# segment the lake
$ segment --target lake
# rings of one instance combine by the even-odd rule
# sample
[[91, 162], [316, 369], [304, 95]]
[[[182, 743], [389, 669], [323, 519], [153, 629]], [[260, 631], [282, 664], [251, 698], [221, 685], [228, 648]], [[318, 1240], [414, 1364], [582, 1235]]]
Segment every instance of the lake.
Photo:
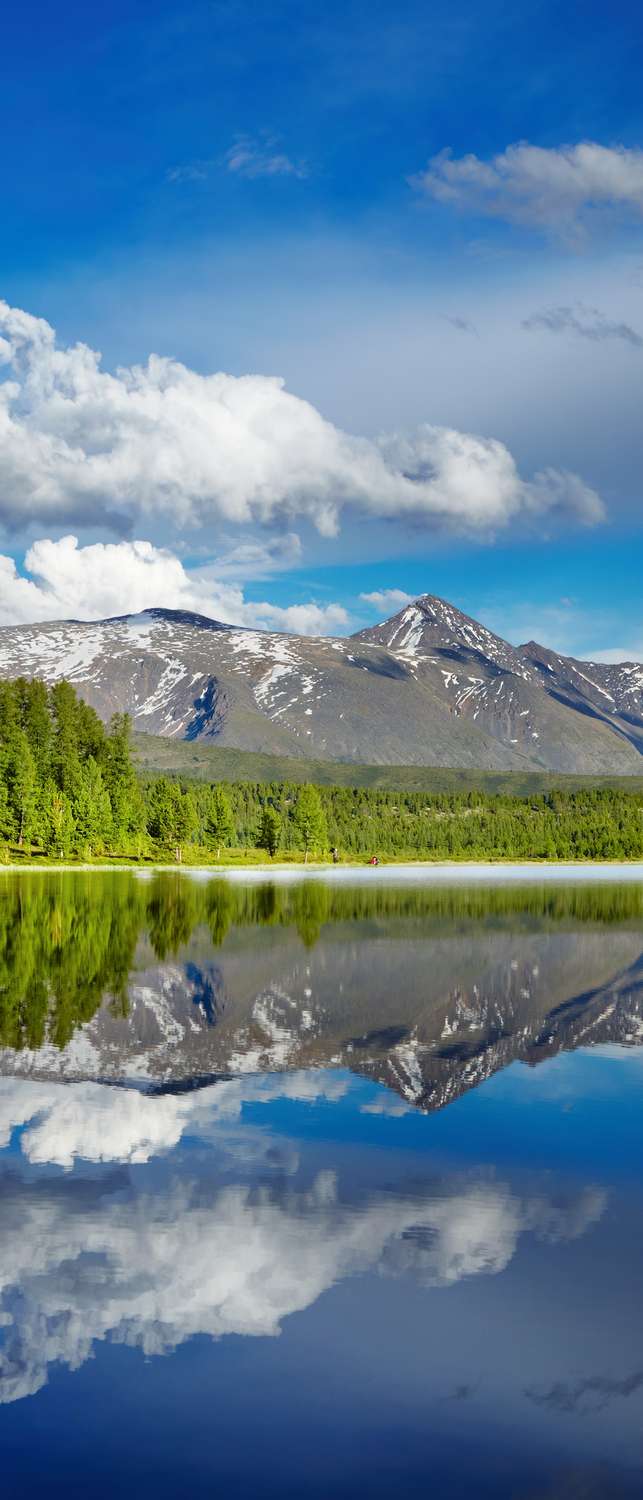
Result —
[[643, 885], [633, 882], [431, 883], [430, 874], [418, 880], [247, 882], [164, 873], [38, 873], [0, 874], [0, 1443], [5, 1496], [132, 1494], [256, 1497], [500, 1497], [504, 1500], [640, 1496], [643, 1491], [643, 1155]]

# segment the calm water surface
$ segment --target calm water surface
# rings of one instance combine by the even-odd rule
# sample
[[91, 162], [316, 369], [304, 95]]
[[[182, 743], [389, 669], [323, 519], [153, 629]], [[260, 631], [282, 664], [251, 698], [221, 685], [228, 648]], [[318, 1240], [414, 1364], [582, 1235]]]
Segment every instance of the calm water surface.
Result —
[[125, 873], [0, 876], [0, 1443], [3, 1495], [129, 1495], [502, 1497], [535, 1500], [635, 1497], [643, 1494], [643, 1183], [643, 887], [634, 884], [491, 887], [248, 886]]

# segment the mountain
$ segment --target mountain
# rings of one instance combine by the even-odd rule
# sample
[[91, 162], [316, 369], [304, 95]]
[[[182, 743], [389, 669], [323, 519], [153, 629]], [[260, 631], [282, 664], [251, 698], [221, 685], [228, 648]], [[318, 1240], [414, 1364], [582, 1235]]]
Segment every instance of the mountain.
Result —
[[294, 933], [281, 930], [276, 944], [269, 930], [245, 928], [215, 956], [204, 953], [202, 936], [194, 934], [180, 959], [158, 962], [144, 940], [128, 983], [128, 1014], [106, 997], [95, 1014], [62, 1049], [49, 1040], [39, 1049], [0, 1049], [0, 1076], [127, 1083], [156, 1092], [185, 1092], [221, 1077], [249, 1073], [343, 1067], [388, 1087], [408, 1105], [427, 1111], [441, 1108], [515, 1061], [533, 1065], [561, 1051], [607, 1043], [639, 1047], [643, 1034], [643, 960], [640, 931], [623, 929], [554, 930], [444, 922], [424, 937], [420, 923], [387, 927], [381, 920], [367, 932], [331, 927], [318, 947], [304, 952]]
[[67, 677], [105, 719], [116, 710], [129, 710], [139, 731], [191, 740], [210, 739], [225, 747], [299, 758], [386, 765], [426, 765], [495, 770], [548, 770], [589, 774], [640, 773], [643, 750], [643, 666], [633, 663], [611, 665], [577, 662], [532, 643], [515, 648], [438, 597], [425, 595], [388, 620], [347, 638], [309, 638], [232, 627], [196, 614], [159, 608], [94, 623], [69, 622], [0, 628], [0, 676]]

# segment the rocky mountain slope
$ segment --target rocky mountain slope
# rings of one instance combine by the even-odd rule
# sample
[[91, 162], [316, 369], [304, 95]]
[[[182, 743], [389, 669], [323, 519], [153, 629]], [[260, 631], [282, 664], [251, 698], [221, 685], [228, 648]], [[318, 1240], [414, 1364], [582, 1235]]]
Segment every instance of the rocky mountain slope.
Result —
[[308, 638], [231, 627], [198, 615], [162, 609], [94, 623], [69, 622], [0, 628], [0, 676], [67, 677], [104, 718], [116, 710], [129, 710], [138, 730], [187, 739], [214, 738], [220, 745], [266, 753], [349, 762], [623, 774], [640, 772], [643, 752], [643, 666], [633, 663], [610, 666], [567, 659], [533, 643], [516, 649], [436, 596], [425, 595], [389, 620], [348, 638]]

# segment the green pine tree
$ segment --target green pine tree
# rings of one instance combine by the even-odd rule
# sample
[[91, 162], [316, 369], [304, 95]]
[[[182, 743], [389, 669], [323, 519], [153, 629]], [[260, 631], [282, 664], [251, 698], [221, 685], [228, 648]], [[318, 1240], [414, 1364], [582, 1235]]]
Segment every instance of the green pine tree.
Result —
[[76, 794], [72, 801], [72, 810], [75, 824], [74, 849], [90, 858], [94, 853], [101, 853], [109, 849], [112, 841], [113, 828], [110, 800], [100, 767], [91, 755], [81, 768], [79, 782]]
[[305, 784], [300, 790], [295, 808], [294, 817], [295, 826], [304, 850], [306, 863], [310, 849], [320, 852], [327, 844], [328, 840], [326, 819], [319, 792], [312, 784]]
[[75, 827], [70, 800], [66, 792], [61, 790], [54, 784], [50, 784], [46, 807], [46, 820], [45, 843], [46, 851], [56, 857], [62, 859], [70, 855], [74, 841]]
[[234, 841], [234, 825], [229, 797], [220, 785], [216, 785], [211, 788], [205, 814], [205, 837], [208, 847], [215, 849], [219, 858], [221, 847], [230, 847]]
[[263, 810], [257, 840], [257, 846], [267, 851], [272, 859], [280, 846], [282, 834], [282, 821], [276, 809], [268, 803]]
[[4, 776], [7, 798], [10, 836], [21, 849], [31, 838], [34, 828], [37, 804], [37, 786], [36, 765], [26, 736], [22, 729], [14, 729], [7, 749], [4, 768]]
[[137, 843], [145, 824], [145, 812], [140, 788], [131, 756], [131, 721], [128, 714], [115, 714], [111, 720], [101, 765], [105, 786], [109, 794], [113, 829], [113, 838], [121, 853]]

